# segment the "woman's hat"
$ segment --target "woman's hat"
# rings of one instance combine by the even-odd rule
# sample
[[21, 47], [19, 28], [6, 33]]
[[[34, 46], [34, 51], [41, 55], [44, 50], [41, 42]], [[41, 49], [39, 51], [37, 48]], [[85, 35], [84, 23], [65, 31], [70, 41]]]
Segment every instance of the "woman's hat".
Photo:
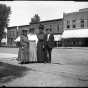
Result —
[[22, 30], [22, 32], [27, 32], [28, 30], [29, 29], [26, 29]]
[[34, 28], [30, 28], [29, 32], [34, 32], [35, 29]]
[[21, 34], [23, 35], [26, 31], [27, 34], [28, 29], [23, 29], [25, 30], [22, 30]]

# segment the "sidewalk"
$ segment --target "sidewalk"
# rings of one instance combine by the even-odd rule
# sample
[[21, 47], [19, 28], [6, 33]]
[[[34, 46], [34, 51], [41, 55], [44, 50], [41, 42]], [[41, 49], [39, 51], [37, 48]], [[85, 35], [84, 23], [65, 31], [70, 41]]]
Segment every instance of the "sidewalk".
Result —
[[55, 47], [55, 49], [79, 49], [86, 50], [87, 49], [88, 51], [88, 47]]
[[8, 87], [37, 87], [35, 86], [41, 87], [45, 87], [49, 86], [52, 87], [50, 86], [55, 87], [88, 87], [88, 65], [80, 65], [82, 64], [78, 65], [61, 64], [57, 63], [59, 64], [50, 63], [52, 64], [48, 63], [45, 64], [43, 63], [25, 64], [22, 65], [17, 63], [19, 62], [16, 61], [17, 54], [12, 54], [0, 53], [0, 61], [6, 63], [13, 65], [24, 67], [25, 67], [33, 70], [30, 70], [26, 71], [25, 75], [23, 77], [19, 77], [3, 84], [1, 85], [0, 86], [4, 85]]
[[59, 86], [64, 87], [83, 87], [88, 86], [88, 66], [79, 66], [67, 65], [51, 64], [45, 64], [41, 63], [43, 64], [27, 64], [21, 65], [26, 67], [28, 68], [32, 68], [32, 70], [31, 71], [27, 71], [26, 73], [27, 74], [20, 78], [17, 78], [9, 82], [4, 84], [5, 85], [8, 87], [36, 87], [36, 86], [41, 87], [45, 87], [49, 86], [56, 87], [56, 86], [59, 87], [57, 86], [61, 87]]

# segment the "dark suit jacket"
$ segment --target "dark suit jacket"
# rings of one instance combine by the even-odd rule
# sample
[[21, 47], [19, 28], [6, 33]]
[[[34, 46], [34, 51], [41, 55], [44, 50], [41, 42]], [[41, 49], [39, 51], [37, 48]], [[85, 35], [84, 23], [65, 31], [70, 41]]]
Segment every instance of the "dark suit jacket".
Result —
[[50, 48], [53, 48], [55, 45], [54, 39], [54, 35], [52, 34], [51, 33], [47, 42], [47, 36], [49, 35], [46, 35], [46, 46]]

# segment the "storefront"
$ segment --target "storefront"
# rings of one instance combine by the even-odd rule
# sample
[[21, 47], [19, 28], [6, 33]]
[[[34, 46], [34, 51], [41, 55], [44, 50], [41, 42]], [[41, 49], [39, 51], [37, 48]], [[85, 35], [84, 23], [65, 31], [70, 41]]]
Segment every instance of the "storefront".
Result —
[[68, 47], [72, 46], [77, 47], [75, 46], [79, 47], [77, 46], [81, 47], [79, 46], [83, 47], [87, 47], [88, 45], [88, 29], [77, 29], [75, 30], [65, 30], [62, 35], [62, 46], [67, 46]]

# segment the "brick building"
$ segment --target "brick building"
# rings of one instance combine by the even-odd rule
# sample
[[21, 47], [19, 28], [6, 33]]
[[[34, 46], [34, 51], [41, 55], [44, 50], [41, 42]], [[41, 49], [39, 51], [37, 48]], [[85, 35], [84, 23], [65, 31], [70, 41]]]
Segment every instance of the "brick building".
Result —
[[23, 30], [28, 29], [28, 34], [31, 27], [32, 29], [32, 27], [35, 28], [35, 33], [37, 34], [39, 31], [39, 26], [40, 24], [44, 25], [44, 32], [46, 32], [47, 27], [49, 29], [50, 28], [53, 33], [57, 33], [62, 34], [63, 32], [63, 19], [53, 19], [55, 20], [41, 21], [37, 23], [32, 23], [28, 25], [24, 25], [18, 26], [8, 27], [7, 30], [7, 38], [8, 42], [7, 42], [9, 46], [16, 46], [16, 43], [14, 41], [19, 35], [20, 37], [20, 35], [22, 31]]
[[63, 26], [64, 30], [68, 30], [81, 29], [88, 29], [88, 9], [81, 9], [77, 12], [69, 13], [64, 13], [63, 16]]
[[[78, 12], [68, 13], [63, 14], [63, 29], [64, 31], [62, 36], [63, 40], [62, 38], [63, 42], [63, 46], [88, 46], [88, 44], [86, 44], [87, 42], [86, 41], [88, 40], [88, 36], [83, 35], [86, 33], [84, 32], [88, 32], [88, 31], [85, 30], [88, 30], [88, 8], [84, 8], [86, 9], [80, 9]], [[75, 37], [74, 35], [75, 33]], [[84, 33], [81, 33], [82, 32]]]
[[44, 25], [44, 31], [45, 33], [47, 28], [48, 30], [50, 28], [53, 33], [63, 33], [63, 19], [55, 19], [53, 20], [41, 21], [37, 23], [32, 23], [31, 22], [30, 27], [33, 27], [37, 30], [35, 30], [37, 34], [39, 30], [38, 29], [38, 28], [40, 24]]
[[18, 31], [17, 29], [18, 35], [19, 36], [20, 36], [23, 30], [28, 29], [27, 33], [29, 33], [30, 25], [20, 25], [22, 26], [17, 26]]

